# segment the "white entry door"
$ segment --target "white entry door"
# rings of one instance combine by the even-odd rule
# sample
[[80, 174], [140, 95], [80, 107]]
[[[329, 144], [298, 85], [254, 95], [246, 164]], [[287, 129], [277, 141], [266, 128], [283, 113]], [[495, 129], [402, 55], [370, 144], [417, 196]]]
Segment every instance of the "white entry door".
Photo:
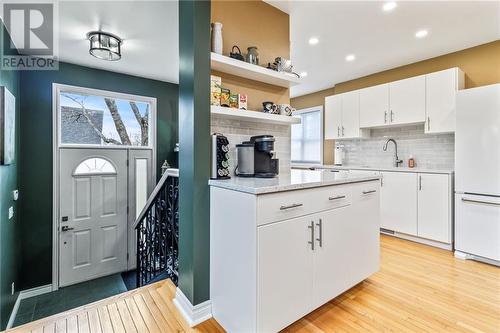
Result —
[[62, 148], [60, 152], [60, 168], [59, 241], [59, 274], [60, 286], [65, 286], [103, 276], [127, 270], [127, 217], [128, 183], [127, 150], [113, 149]]

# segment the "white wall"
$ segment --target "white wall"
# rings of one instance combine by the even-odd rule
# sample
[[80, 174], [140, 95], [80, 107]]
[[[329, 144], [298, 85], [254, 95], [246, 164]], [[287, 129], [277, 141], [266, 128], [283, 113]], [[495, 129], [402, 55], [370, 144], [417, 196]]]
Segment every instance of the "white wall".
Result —
[[216, 132], [225, 135], [228, 139], [230, 143], [230, 169], [232, 174], [234, 175], [234, 171], [237, 161], [237, 157], [235, 145], [249, 140], [251, 136], [260, 135], [272, 135], [276, 138], [275, 147], [276, 156], [279, 160], [280, 168], [280, 174], [288, 173], [290, 169], [291, 147], [291, 127], [288, 125], [280, 125], [260, 123], [245, 121], [238, 121], [213, 117], [211, 118], [211, 129], [212, 133]]
[[410, 154], [415, 158], [417, 167], [436, 169], [454, 169], [454, 134], [424, 134], [424, 125], [418, 125], [414, 126], [407, 126], [395, 128], [375, 129], [371, 129], [371, 137], [366, 139], [344, 140], [339, 141], [345, 145], [345, 154], [344, 165], [363, 166], [365, 165], [377, 167], [391, 167], [393, 164], [394, 144], [390, 143], [386, 152], [383, 151], [383, 146], [387, 139], [391, 138], [395, 139], [398, 145], [398, 154], [400, 159], [403, 159], [403, 166], [407, 166], [407, 162]]

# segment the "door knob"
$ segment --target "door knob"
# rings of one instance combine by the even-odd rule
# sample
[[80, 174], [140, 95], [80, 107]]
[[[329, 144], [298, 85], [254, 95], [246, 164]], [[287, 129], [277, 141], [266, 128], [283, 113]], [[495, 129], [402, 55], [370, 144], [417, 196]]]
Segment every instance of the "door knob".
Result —
[[61, 227], [61, 231], [65, 232], [68, 231], [75, 229], [73, 227], [63, 226]]

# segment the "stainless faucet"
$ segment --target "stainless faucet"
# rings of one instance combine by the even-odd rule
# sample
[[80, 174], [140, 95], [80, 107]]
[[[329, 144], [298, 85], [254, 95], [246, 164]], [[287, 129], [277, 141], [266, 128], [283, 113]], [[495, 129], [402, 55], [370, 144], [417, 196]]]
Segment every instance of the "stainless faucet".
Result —
[[403, 163], [403, 161], [399, 159], [397, 149], [397, 144], [395, 140], [391, 138], [385, 142], [385, 143], [383, 147], [383, 151], [387, 151], [388, 144], [389, 142], [393, 142], [395, 146], [394, 161], [394, 167], [398, 167], [400, 166], [398, 165]]

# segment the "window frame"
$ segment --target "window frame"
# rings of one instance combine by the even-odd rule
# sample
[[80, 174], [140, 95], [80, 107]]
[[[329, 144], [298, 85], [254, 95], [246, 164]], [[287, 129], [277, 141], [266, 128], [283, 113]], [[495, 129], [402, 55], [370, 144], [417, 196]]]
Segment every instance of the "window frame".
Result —
[[[61, 84], [54, 84], [53, 95], [54, 93], [55, 106], [57, 135], [56, 139], [58, 148], [82, 148], [105, 149], [151, 149], [156, 152], [156, 137], [157, 115], [157, 99], [153, 97], [143, 96], [97, 89]], [[62, 129], [60, 97], [61, 93], [68, 93], [90, 95], [141, 102], [150, 104], [150, 112], [148, 140], [148, 146], [117, 145], [78, 144], [62, 143]]]
[[[297, 110], [292, 113], [292, 116], [307, 113], [320, 111], [320, 160], [319, 164], [323, 165], [324, 161], [324, 109], [322, 104], [317, 106], [311, 107]], [[297, 166], [297, 167], [319, 165], [315, 162], [295, 161], [292, 160], [290, 154], [290, 160], [292, 167]], [[293, 141], [291, 140], [291, 146]]]

